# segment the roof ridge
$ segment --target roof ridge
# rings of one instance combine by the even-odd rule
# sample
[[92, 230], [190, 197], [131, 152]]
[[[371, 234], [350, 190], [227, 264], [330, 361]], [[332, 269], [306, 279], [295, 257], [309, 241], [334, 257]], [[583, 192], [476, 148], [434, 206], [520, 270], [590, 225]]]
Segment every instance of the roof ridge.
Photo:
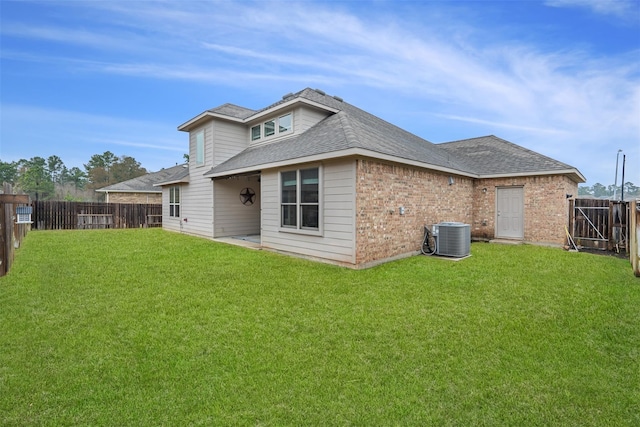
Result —
[[487, 138], [494, 138], [502, 140], [507, 142], [509, 142], [492, 134], [489, 135], [487, 135], [476, 137], [459, 139], [459, 140], [448, 141], [437, 143], [434, 144], [439, 145], [443, 145], [462, 142], [476, 140]]
[[346, 139], [350, 143], [359, 143], [359, 140], [356, 134], [356, 132], [352, 125], [351, 121], [348, 115], [343, 111], [339, 111], [336, 115], [339, 119], [342, 125], [342, 129]]
[[486, 136], [464, 139], [465, 140], [453, 141], [442, 144], [445, 144], [468, 141], [477, 140], [488, 138], [499, 141], [516, 149], [526, 152], [526, 153], [535, 155], [551, 161], [568, 167], [574, 168], [566, 163], [565, 163], [541, 153], [512, 142], [492, 134]]

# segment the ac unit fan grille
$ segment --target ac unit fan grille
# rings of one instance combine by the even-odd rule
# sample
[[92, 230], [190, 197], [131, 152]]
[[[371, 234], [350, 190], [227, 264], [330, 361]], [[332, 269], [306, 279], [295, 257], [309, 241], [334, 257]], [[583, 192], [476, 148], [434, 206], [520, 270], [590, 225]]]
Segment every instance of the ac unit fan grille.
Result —
[[464, 257], [470, 255], [470, 225], [468, 224], [449, 222], [438, 223], [438, 236], [437, 251], [438, 255], [457, 257]]

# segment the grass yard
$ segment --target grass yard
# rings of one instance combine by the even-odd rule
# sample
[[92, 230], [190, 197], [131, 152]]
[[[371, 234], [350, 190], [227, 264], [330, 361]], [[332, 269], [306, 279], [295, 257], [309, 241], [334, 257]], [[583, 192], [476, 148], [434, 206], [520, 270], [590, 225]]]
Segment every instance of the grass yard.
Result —
[[472, 257], [458, 262], [419, 256], [359, 271], [231, 246], [155, 229], [35, 232], [28, 235], [8, 276], [0, 279], [0, 425], [123, 425], [138, 426], [179, 425], [385, 425], [640, 426], [640, 282], [625, 259], [534, 246], [472, 245]]

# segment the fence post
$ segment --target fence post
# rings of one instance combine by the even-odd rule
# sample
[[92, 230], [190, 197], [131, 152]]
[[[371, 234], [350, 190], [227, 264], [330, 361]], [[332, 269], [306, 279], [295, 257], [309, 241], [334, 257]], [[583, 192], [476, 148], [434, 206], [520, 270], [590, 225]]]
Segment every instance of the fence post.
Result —
[[0, 195], [0, 277], [8, 273], [12, 264], [16, 247], [20, 245], [22, 239], [26, 233], [23, 224], [16, 224], [16, 204], [30, 204], [29, 195], [14, 195], [11, 185], [4, 183]]
[[630, 226], [628, 239], [630, 248], [630, 259], [635, 276], [640, 278], [640, 212], [638, 202], [634, 200], [630, 204], [629, 218], [631, 222]]

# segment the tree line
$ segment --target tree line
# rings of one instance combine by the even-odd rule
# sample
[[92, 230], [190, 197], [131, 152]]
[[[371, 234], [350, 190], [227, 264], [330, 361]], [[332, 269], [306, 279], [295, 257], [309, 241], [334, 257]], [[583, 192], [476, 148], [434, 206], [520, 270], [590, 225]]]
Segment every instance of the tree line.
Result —
[[622, 185], [615, 186], [611, 185], [606, 186], [600, 183], [597, 183], [592, 186], [578, 186], [578, 196], [592, 196], [597, 198], [620, 199], [623, 189], [624, 191], [624, 198], [627, 200], [640, 196], [640, 187], [635, 186], [632, 182], [627, 182]]
[[59, 156], [53, 155], [47, 158], [37, 157], [10, 162], [5, 162], [0, 159], [0, 182], [10, 183], [18, 190], [30, 195], [33, 200], [95, 200], [102, 197], [93, 190], [144, 175], [147, 171], [141, 164], [132, 157], [124, 155], [118, 156], [107, 150], [102, 154], [93, 154], [87, 163], [83, 164], [84, 170], [77, 167], [68, 168]]

